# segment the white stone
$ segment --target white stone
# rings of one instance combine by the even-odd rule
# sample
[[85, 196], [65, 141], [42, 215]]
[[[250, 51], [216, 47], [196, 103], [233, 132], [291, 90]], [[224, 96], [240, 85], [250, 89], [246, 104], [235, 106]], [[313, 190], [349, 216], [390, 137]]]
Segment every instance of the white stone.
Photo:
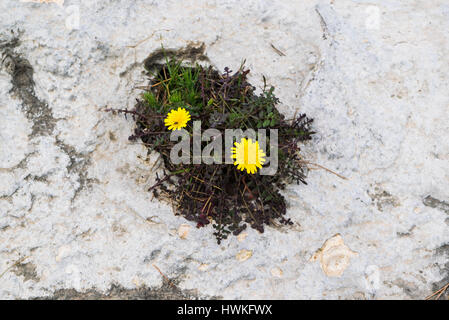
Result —
[[[447, 276], [444, 266], [448, 258], [436, 250], [449, 242], [448, 214], [440, 208], [422, 204], [428, 194], [441, 201], [449, 202], [449, 57], [449, 8], [446, 0], [412, 1], [405, 0], [365, 1], [282, 1], [237, 0], [69, 1], [54, 3], [32, 3], [10, 0], [0, 2], [0, 39], [11, 37], [9, 30], [22, 30], [21, 44], [12, 50], [29, 61], [34, 70], [35, 94], [48, 104], [56, 127], [50, 135], [31, 135], [33, 123], [22, 111], [20, 99], [12, 93], [11, 77], [2, 67], [0, 74], [0, 259], [4, 267], [16, 261], [18, 253], [29, 256], [36, 269], [38, 280], [25, 282], [9, 270], [0, 280], [0, 298], [12, 299], [48, 296], [62, 288], [105, 291], [115, 284], [128, 288], [141, 284], [153, 288], [161, 285], [161, 275], [150, 265], [155, 262], [167, 276], [180, 272], [180, 289], [196, 289], [200, 296], [218, 296], [228, 299], [350, 299], [362, 297], [369, 299], [419, 299], [431, 294], [434, 284]], [[145, 163], [146, 149], [142, 144], [128, 142], [134, 122], [102, 111], [106, 107], [131, 109], [139, 92], [134, 86], [145, 84], [141, 62], [156, 48], [183, 48], [191, 41], [204, 42], [212, 64], [222, 70], [226, 65], [235, 71], [245, 58], [251, 71], [251, 82], [260, 89], [263, 74], [281, 100], [280, 110], [289, 118], [296, 112], [305, 112], [314, 119], [315, 138], [303, 148], [303, 157], [348, 177], [345, 181], [323, 170], [310, 170], [306, 185], [290, 185], [286, 191], [289, 206], [287, 216], [301, 225], [301, 229], [267, 227], [263, 235], [248, 227], [246, 239], [231, 237], [218, 246], [212, 235], [212, 226], [191, 229], [186, 239], [180, 240], [176, 229], [187, 220], [173, 214], [170, 205], [156, 200], [146, 191], [156, 178], [152, 164]], [[331, 278], [308, 260], [330, 235], [341, 233], [346, 243], [358, 254], [339, 278]], [[243, 263], [235, 259], [243, 244], [253, 255]], [[269, 269], [281, 264], [285, 276], [274, 279]], [[55, 261], [60, 247], [69, 246], [71, 251]], [[198, 269], [198, 261], [208, 261], [207, 273]], [[79, 25], [76, 29], [76, 11], [72, 5], [79, 6]], [[281, 57], [272, 47], [271, 43], [286, 55]]]
[[178, 229], [178, 236], [182, 239], [186, 239], [190, 231], [191, 226], [186, 224], [182, 224]]
[[248, 260], [252, 256], [253, 252], [249, 250], [243, 249], [239, 251], [236, 256], [236, 259], [241, 262]]
[[342, 275], [345, 269], [349, 266], [351, 257], [356, 256], [357, 253], [349, 249], [349, 247], [345, 245], [343, 239], [340, 234], [337, 234], [332, 237], [326, 240], [321, 248], [317, 250], [314, 254], [310, 259], [311, 262], [319, 260], [321, 268], [327, 276], [334, 277], [338, 277]]

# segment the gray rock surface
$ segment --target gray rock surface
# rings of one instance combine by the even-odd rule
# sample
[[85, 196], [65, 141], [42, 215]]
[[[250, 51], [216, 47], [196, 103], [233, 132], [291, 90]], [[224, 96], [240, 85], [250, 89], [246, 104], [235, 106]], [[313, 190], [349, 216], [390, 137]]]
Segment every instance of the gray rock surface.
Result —
[[[0, 49], [2, 65], [0, 72], [0, 299], [47, 298], [156, 298], [185, 297], [247, 299], [422, 299], [449, 279], [449, 35], [449, 6], [445, 0], [410, 1], [406, 0], [364, 1], [335, 0], [331, 1], [197, 1], [101, 0], [32, 1], [4, 0], [0, 2]], [[146, 190], [155, 180], [158, 155], [147, 158], [145, 146], [127, 141], [133, 126], [132, 120], [101, 111], [105, 108], [131, 108], [140, 91], [134, 87], [145, 84], [142, 63], [149, 54], [162, 46], [177, 49], [205, 43], [205, 53], [215, 67], [236, 69], [245, 58], [254, 85], [261, 86], [263, 74], [282, 100], [281, 111], [289, 117], [300, 110], [315, 118], [316, 137], [304, 150], [304, 158], [348, 177], [346, 181], [324, 170], [310, 170], [307, 185], [290, 185], [285, 193], [289, 201], [288, 215], [296, 224], [289, 228], [268, 228], [263, 235], [252, 229], [217, 246], [210, 227], [199, 229], [174, 214], [169, 206], [152, 198]], [[310, 260], [317, 251], [321, 263]]]

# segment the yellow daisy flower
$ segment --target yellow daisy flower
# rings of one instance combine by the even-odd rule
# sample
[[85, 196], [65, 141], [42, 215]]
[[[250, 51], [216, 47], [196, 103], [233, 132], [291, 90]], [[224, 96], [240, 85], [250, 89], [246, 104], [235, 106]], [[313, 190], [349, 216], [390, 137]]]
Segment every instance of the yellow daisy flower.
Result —
[[183, 108], [179, 108], [176, 110], [171, 110], [164, 121], [169, 130], [177, 130], [186, 127], [187, 123], [191, 118], [190, 113], [186, 110]]
[[242, 171], [247, 170], [247, 173], [254, 174], [260, 168], [261, 168], [265, 161], [264, 157], [266, 156], [263, 150], [260, 149], [258, 141], [253, 142], [252, 139], [243, 138], [239, 143], [235, 142], [234, 145], [236, 146], [231, 148], [232, 154], [232, 158], [235, 159], [234, 165], [236, 165], [238, 169]]

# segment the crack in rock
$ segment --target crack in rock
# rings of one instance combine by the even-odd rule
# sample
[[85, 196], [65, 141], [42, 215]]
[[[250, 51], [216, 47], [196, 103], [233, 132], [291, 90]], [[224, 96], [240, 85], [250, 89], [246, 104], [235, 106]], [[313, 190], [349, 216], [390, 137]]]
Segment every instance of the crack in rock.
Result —
[[[32, 137], [51, 135], [58, 120], [53, 117], [52, 111], [47, 102], [37, 98], [35, 90], [34, 71], [29, 61], [21, 54], [17, 52], [16, 48], [20, 46], [20, 39], [21, 33], [19, 30], [18, 34], [11, 32], [12, 36], [7, 40], [0, 41], [1, 66], [11, 77], [12, 88], [10, 93], [22, 102], [22, 110], [27, 118], [32, 122], [32, 131], [30, 135]], [[84, 154], [76, 151], [75, 148], [63, 142], [56, 137], [56, 144], [63, 152], [67, 154], [70, 160], [67, 170], [69, 174], [74, 173], [78, 175], [79, 186], [76, 189], [72, 201], [73, 202], [81, 190], [89, 186], [96, 181], [92, 179], [87, 178], [87, 168], [90, 164], [90, 159], [89, 154]], [[31, 154], [28, 154], [20, 163], [17, 167], [24, 168], [28, 159]], [[38, 181], [45, 181], [46, 176], [36, 177], [28, 177], [26, 178]]]
[[423, 199], [423, 203], [424, 205], [429, 207], [438, 209], [448, 214], [449, 214], [449, 203], [445, 201], [439, 200], [430, 195]]
[[90, 159], [90, 153], [86, 154], [85, 153], [77, 152], [75, 148], [71, 146], [56, 138], [56, 144], [64, 153], [68, 155], [70, 162], [67, 168], [69, 174], [73, 173], [78, 174], [78, 178], [79, 186], [75, 190], [75, 192], [71, 200], [73, 202], [76, 198], [82, 189], [91, 187], [93, 183], [98, 183], [98, 179], [92, 179], [87, 177], [88, 174], [87, 169], [91, 162]]
[[208, 297], [198, 294], [196, 290], [183, 290], [178, 287], [179, 280], [173, 279], [168, 280], [164, 279], [161, 287], [155, 288], [144, 286], [132, 289], [128, 289], [114, 283], [109, 290], [105, 293], [92, 289], [82, 292], [80, 292], [74, 289], [60, 289], [55, 291], [52, 296], [33, 298], [39, 300], [43, 299], [46, 300], [186, 300], [209, 299], [219, 299], [219, 297]]
[[1, 42], [0, 47], [2, 58], [2, 66], [5, 71], [11, 75], [11, 80], [12, 86], [11, 93], [22, 101], [22, 108], [27, 118], [33, 123], [31, 136], [47, 135], [52, 133], [56, 123], [56, 119], [52, 116], [52, 111], [47, 102], [38, 99], [35, 92], [35, 84], [33, 76], [34, 71], [29, 61], [14, 50], [20, 45], [20, 41], [17, 35], [13, 35], [12, 39]]
[[442, 275], [443, 273], [443, 278], [439, 281], [432, 284], [433, 291], [434, 291], [438, 290], [449, 282], [449, 243], [447, 243], [442, 246], [436, 249], [436, 253], [437, 257], [439, 255], [443, 256], [448, 259], [444, 265], [439, 267]]
[[159, 49], [150, 54], [144, 61], [144, 66], [147, 71], [151, 71], [157, 69], [162, 66], [161, 61], [163, 61], [167, 58], [174, 58], [182, 60], [197, 61], [205, 61], [209, 62], [209, 58], [205, 55], [205, 51], [206, 47], [204, 43], [189, 43], [186, 47], [177, 50], [173, 49]]
[[32, 263], [21, 263], [23, 264], [18, 264], [13, 270], [14, 273], [18, 276], [23, 276], [24, 278], [24, 282], [31, 280], [37, 283], [40, 279], [37, 274], [36, 270], [36, 266]]

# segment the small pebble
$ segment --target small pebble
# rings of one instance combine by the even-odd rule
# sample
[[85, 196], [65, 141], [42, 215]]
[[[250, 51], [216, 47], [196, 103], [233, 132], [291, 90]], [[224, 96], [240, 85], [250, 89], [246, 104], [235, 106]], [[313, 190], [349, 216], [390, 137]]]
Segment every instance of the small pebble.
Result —
[[202, 264], [197, 268], [201, 271], [206, 271], [209, 267], [209, 265], [207, 264]]
[[189, 226], [191, 225], [183, 224], [179, 227], [178, 232], [178, 236], [182, 239], [186, 239], [189, 233], [191, 227]]
[[276, 267], [272, 269], [271, 268], [271, 272], [272, 276], [277, 277], [281, 277], [283, 276], [283, 272], [282, 269], [278, 268], [280, 267]]
[[252, 255], [252, 251], [243, 249], [236, 255], [237, 260], [240, 261], [245, 261], [249, 259]]
[[237, 236], [237, 240], [240, 242], [243, 242], [248, 235], [248, 234], [243, 232], [241, 233]]

